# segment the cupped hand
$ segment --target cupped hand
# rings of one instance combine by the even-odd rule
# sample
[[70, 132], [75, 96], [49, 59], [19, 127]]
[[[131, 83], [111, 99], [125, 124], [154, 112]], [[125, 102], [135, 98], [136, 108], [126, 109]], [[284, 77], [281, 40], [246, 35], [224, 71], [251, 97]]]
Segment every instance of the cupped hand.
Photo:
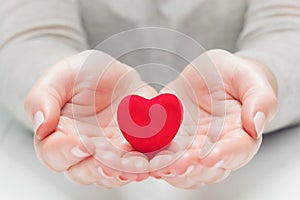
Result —
[[145, 96], [152, 96], [156, 94], [156, 91], [142, 82], [138, 74], [131, 68], [119, 62], [110, 56], [99, 51], [86, 51], [70, 57], [49, 68], [34, 85], [27, 98], [25, 104], [25, 109], [34, 122], [34, 129], [36, 134], [35, 141], [35, 146], [37, 154], [40, 159], [46, 166], [55, 171], [60, 172], [64, 172], [68, 178], [75, 182], [86, 185], [95, 183], [100, 186], [109, 188], [121, 186], [132, 181], [140, 181], [145, 179], [149, 176], [148, 169], [149, 163], [146, 157], [141, 153], [134, 151], [122, 136], [114, 119], [114, 109], [121, 98], [130, 93], [136, 93]]
[[161, 92], [175, 93], [182, 101], [184, 108], [184, 117], [183, 124], [178, 134], [170, 146], [155, 157], [150, 162], [150, 167], [151, 175], [157, 178], [162, 178], [175, 187], [186, 188], [197, 188], [203, 185], [219, 182], [228, 176], [232, 170], [236, 170], [250, 161], [259, 149], [262, 139], [261, 135], [267, 125], [273, 117], [277, 109], [276, 86], [275, 78], [267, 67], [256, 61], [248, 59], [241, 58], [223, 50], [210, 50], [197, 58], [190, 64], [186, 67], [179, 77], [164, 88]]

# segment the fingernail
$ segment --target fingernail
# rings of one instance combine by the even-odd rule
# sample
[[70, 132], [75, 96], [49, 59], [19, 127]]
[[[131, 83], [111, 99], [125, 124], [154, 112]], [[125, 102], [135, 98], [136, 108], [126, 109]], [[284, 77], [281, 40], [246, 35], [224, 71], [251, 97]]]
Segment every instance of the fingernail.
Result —
[[192, 166], [189, 166], [183, 174], [183, 176], [187, 176], [188, 175], [193, 171], [194, 171], [196, 167], [194, 165], [190, 165]]
[[121, 178], [123, 177], [118, 176], [116, 177], [117, 181], [118, 181], [122, 183], [126, 183], [131, 181], [127, 179], [125, 179]]
[[89, 154], [84, 152], [78, 147], [75, 147], [71, 149], [71, 152], [75, 157], [82, 158], [89, 156]]
[[33, 127], [34, 133], [37, 134], [37, 132], [40, 126], [43, 124], [44, 120], [44, 116], [42, 112], [41, 111], [37, 111], [34, 116]]
[[264, 113], [260, 112], [257, 112], [253, 120], [254, 120], [255, 129], [257, 134], [257, 139], [260, 138], [264, 130], [266, 121], [266, 117]]
[[179, 175], [175, 174], [174, 174], [168, 171], [168, 172], [163, 174], [163, 177], [171, 178]]
[[104, 172], [102, 167], [100, 165], [98, 168], [98, 172], [102, 177], [107, 178], [112, 178]]
[[218, 161], [215, 165], [210, 168], [213, 169], [217, 169], [221, 167], [222, 164], [223, 166], [224, 160], [219, 160], [221, 161]]

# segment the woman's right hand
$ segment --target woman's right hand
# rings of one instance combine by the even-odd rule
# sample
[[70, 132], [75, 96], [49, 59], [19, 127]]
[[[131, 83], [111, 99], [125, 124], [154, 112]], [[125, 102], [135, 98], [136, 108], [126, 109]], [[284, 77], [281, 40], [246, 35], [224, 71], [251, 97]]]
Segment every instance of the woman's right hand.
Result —
[[58, 172], [64, 172], [73, 181], [85, 185], [94, 183], [106, 188], [118, 187], [123, 185], [132, 181], [140, 181], [148, 178], [148, 159], [141, 153], [135, 152], [123, 138], [114, 119], [114, 111], [110, 108], [115, 108], [121, 98], [130, 93], [136, 93], [141, 95], [150, 97], [156, 94], [155, 90], [142, 82], [138, 74], [131, 68], [119, 62], [110, 56], [102, 52], [93, 50], [83, 52], [68, 58], [49, 68], [34, 85], [27, 98], [25, 104], [25, 109], [34, 122], [34, 130], [36, 134], [35, 141], [35, 146], [38, 157], [48, 168]]

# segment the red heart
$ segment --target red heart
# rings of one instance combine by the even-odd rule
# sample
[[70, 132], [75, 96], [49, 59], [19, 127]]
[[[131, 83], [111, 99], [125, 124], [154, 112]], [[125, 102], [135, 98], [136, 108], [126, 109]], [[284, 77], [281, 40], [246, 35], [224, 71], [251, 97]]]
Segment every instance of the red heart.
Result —
[[132, 146], [132, 147], [141, 152], [146, 153], [153, 152], [162, 149], [170, 143], [176, 135], [182, 121], [183, 111], [180, 100], [174, 94], [162, 94], [152, 99], [146, 99], [137, 95], [130, 95], [125, 97], [119, 104], [117, 112], [117, 119], [119, 127], [123, 135]]

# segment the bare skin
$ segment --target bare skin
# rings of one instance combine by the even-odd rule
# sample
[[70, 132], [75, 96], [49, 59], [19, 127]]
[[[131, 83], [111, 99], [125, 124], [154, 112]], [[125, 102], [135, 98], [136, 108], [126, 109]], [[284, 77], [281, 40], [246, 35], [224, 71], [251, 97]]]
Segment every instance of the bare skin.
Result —
[[[94, 184], [108, 188], [119, 187], [132, 181], [141, 181], [150, 176], [163, 179], [176, 187], [185, 188], [196, 188], [206, 184], [211, 184], [222, 180], [228, 176], [231, 170], [237, 169], [249, 162], [258, 150], [262, 140], [261, 133], [273, 117], [277, 108], [276, 91], [276, 80], [268, 68], [260, 63], [251, 59], [241, 58], [222, 50], [211, 50], [206, 53], [213, 62], [222, 83], [213, 89], [206, 86], [206, 80], [198, 73], [205, 64], [204, 55], [199, 56], [194, 62], [187, 66], [180, 76], [159, 93], [171, 92], [180, 97], [187, 111], [197, 111], [190, 117], [196, 122], [191, 124], [187, 116], [178, 135], [174, 140], [171, 145], [150, 159], [141, 153], [134, 151], [122, 136], [114, 119], [114, 110], [115, 106], [121, 98], [130, 93], [135, 93], [150, 98], [158, 94], [153, 88], [142, 82], [137, 73], [131, 68], [115, 60], [110, 56], [100, 52], [93, 52], [92, 63], [86, 70], [81, 69], [82, 62], [91, 55], [92, 51], [83, 52], [66, 59], [54, 66], [50, 67], [36, 83], [30, 92], [25, 103], [26, 112], [36, 121], [35, 115], [39, 110], [44, 116], [44, 120], [40, 126], [36, 127], [35, 147], [40, 160], [48, 167], [54, 171], [63, 172], [73, 181], [83, 185]], [[213, 134], [209, 126], [221, 120], [223, 125], [218, 134]], [[212, 97], [218, 105], [225, 106], [220, 109], [212, 110]], [[263, 113], [265, 117], [259, 117], [259, 127], [254, 123], [258, 112]], [[210, 150], [201, 156], [208, 144]], [[104, 67], [111, 63], [109, 70]], [[192, 95], [187, 91], [194, 91]]]
[[[182, 76], [167, 86], [165, 91], [172, 90], [181, 98], [186, 106], [187, 110], [199, 110], [194, 117], [199, 119], [196, 133], [187, 133], [185, 137], [190, 137], [189, 141], [193, 141], [190, 146], [184, 154], [166, 169], [160, 170], [153, 174], [163, 178], [171, 184], [177, 187], [190, 188], [196, 188], [206, 184], [211, 184], [222, 180], [228, 176], [230, 171], [238, 169], [250, 161], [259, 149], [262, 139], [261, 134], [263, 130], [257, 131], [254, 124], [254, 117], [257, 112], [264, 112], [266, 116], [263, 129], [274, 116], [277, 107], [276, 92], [276, 82], [269, 82], [269, 80], [275, 80], [269, 70], [262, 65], [256, 65], [252, 62], [235, 56], [225, 51], [219, 50], [211, 50], [205, 55], [200, 56], [182, 72]], [[202, 73], [205, 78], [201, 77], [197, 71], [201, 70], [206, 71], [201, 65], [207, 65], [205, 56], [209, 56], [222, 79], [220, 84], [212, 85], [219, 80], [214, 75]], [[209, 148], [208, 152], [199, 157], [199, 153], [204, 148]], [[218, 109], [212, 111], [212, 105], [211, 98], [216, 99], [213, 102]], [[213, 79], [213, 83], [209, 89], [206, 83]], [[190, 87], [194, 93], [194, 98], [189, 95]], [[224, 110], [218, 108], [218, 106], [225, 107]], [[217, 129], [221, 125], [223, 125], [221, 129]], [[187, 126], [186, 130], [190, 130]], [[168, 156], [167, 152], [164, 156]], [[217, 135], [214, 133], [218, 131]]]

